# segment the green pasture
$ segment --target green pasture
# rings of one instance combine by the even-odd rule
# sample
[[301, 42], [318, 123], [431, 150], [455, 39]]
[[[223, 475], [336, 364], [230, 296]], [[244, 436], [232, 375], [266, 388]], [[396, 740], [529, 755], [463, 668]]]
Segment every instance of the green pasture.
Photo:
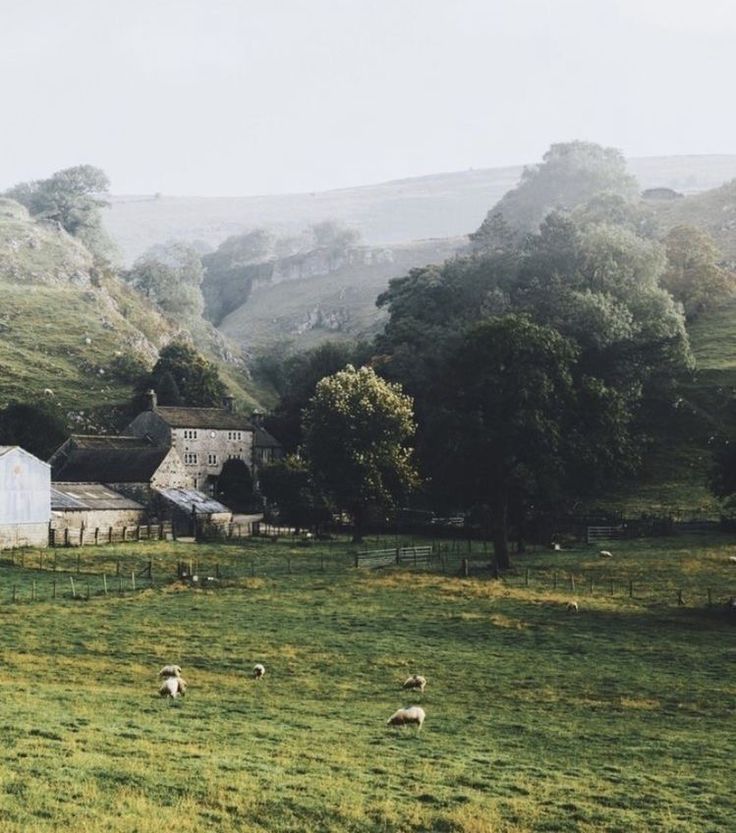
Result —
[[[736, 616], [725, 605], [736, 592], [736, 538], [693, 536], [610, 545], [615, 558], [604, 561], [592, 547], [516, 556], [513, 573], [498, 582], [490, 578], [483, 547], [449, 549], [431, 571], [355, 570], [349, 544], [242, 543], [201, 545], [162, 543], [66, 550], [46, 551], [42, 564], [34, 551], [0, 565], [0, 832], [8, 831], [251, 831], [436, 831], [466, 833], [561, 831], [640, 833], [721, 833], [732, 829], [736, 811], [732, 772], [735, 707]], [[169, 662], [179, 663], [190, 686], [185, 698], [174, 703], [157, 697], [157, 669]], [[384, 722], [395, 709], [410, 702], [422, 705], [428, 715], [423, 731], [389, 729]], [[197, 589], [172, 579], [177, 561], [193, 562], [200, 574], [221, 574], [208, 590]], [[406, 695], [400, 682], [415, 671], [430, 680], [425, 694]], [[153, 581], [119, 587], [119, 575], [140, 571], [150, 561]], [[471, 579], [454, 575], [463, 556], [479, 570]], [[254, 662], [264, 662], [268, 674], [258, 683], [248, 676]], [[69, 579], [91, 591], [71, 598]], [[565, 610], [572, 598], [580, 604], [577, 616]]]

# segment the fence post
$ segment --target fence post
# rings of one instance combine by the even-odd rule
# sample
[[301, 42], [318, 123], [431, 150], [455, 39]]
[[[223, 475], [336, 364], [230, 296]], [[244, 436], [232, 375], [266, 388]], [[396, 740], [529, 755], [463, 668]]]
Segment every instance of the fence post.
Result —
[[64, 546], [67, 547], [69, 546], [69, 530], [67, 526], [64, 531]]
[[355, 565], [356, 569], [359, 565], [359, 555], [356, 551], [354, 562], [355, 561], [354, 567]]
[[633, 580], [629, 579], [629, 594], [630, 598], [633, 598], [634, 593], [633, 592]]
[[131, 579], [132, 589], [134, 592], [136, 588], [135, 581], [135, 571], [131, 571]]
[[570, 588], [571, 592], [575, 593], [575, 579], [573, 575], [571, 573], [570, 578]]
[[593, 576], [590, 577], [589, 586], [589, 591], [591, 595], [593, 594], [594, 590], [594, 580]]
[[120, 576], [120, 562], [119, 558], [116, 562], [116, 575], [119, 576]]
[[103, 591], [106, 596], [108, 592], [107, 585], [106, 575], [104, 572], [103, 574]]
[[56, 579], [53, 579], [52, 584], [52, 599], [56, 600], [57, 594], [57, 583]]
[[127, 532], [127, 527], [123, 525], [122, 532], [122, 542], [124, 543], [126, 542]]
[[463, 577], [469, 577], [469, 563], [467, 558], [463, 558], [461, 562], [461, 573]]
[[108, 532], [108, 543], [111, 544], [113, 543], [113, 530], [112, 526], [110, 526]]
[[70, 580], [72, 593], [72, 597], [76, 599], [76, 591], [73, 576], [68, 577]]
[[323, 573], [325, 568], [324, 565], [324, 556], [320, 556], [320, 568]]
[[94, 533], [94, 541], [96, 547], [99, 543], [99, 528], [96, 527]]
[[84, 524], [81, 524], [80, 529], [79, 541], [79, 545], [80, 547], [84, 545], [84, 534], [85, 528]]
[[14, 584], [12, 587], [12, 600], [15, 604], [17, 597], [17, 586]]
[[119, 595], [123, 596], [123, 581], [122, 576], [118, 576], [119, 591]]
[[678, 589], [677, 596], [677, 603], [678, 605], [683, 606], [685, 603], [683, 596], [683, 591], [682, 589]]
[[32, 596], [31, 594], [32, 602], [36, 600], [36, 580], [32, 581]]
[[39, 550], [39, 570], [43, 570], [43, 552]]
[[525, 587], [529, 587], [529, 568], [525, 568]]
[[86, 582], [86, 599], [89, 600], [90, 598], [90, 583], [88, 579]]

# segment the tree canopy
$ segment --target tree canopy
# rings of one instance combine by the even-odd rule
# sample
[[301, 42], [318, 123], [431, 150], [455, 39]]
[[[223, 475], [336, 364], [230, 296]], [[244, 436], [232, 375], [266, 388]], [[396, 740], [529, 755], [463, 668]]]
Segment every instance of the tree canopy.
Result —
[[320, 381], [304, 413], [306, 459], [315, 482], [337, 507], [351, 514], [354, 524], [355, 540], [360, 541], [369, 507], [390, 507], [417, 483], [417, 475], [411, 460], [412, 452], [407, 445], [415, 431], [411, 399], [402, 393], [401, 388], [378, 377], [372, 369], [365, 367], [357, 369], [350, 365], [343, 370]]
[[138, 387], [140, 391], [152, 387], [156, 389], [163, 386], [171, 391], [169, 377], [173, 380], [180, 397], [181, 403], [188, 406], [203, 407], [221, 406], [227, 390], [219, 375], [216, 365], [207, 360], [190, 345], [180, 342], [173, 342], [161, 350], [157, 361], [150, 375], [141, 380]]
[[174, 241], [152, 247], [134, 263], [133, 267], [122, 275], [125, 280], [154, 302], [165, 312], [176, 318], [186, 320], [200, 317], [204, 309], [204, 303], [201, 290], [203, 271], [202, 263], [199, 255], [194, 248], [184, 243]]

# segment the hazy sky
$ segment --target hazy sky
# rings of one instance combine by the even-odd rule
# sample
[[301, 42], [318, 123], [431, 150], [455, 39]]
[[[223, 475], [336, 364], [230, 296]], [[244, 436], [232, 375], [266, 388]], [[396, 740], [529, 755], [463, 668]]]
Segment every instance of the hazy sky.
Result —
[[731, 98], [736, 69], [736, 2], [727, 0], [258, 0], [0, 0], [0, 86], [4, 118], [0, 133], [0, 188], [84, 161], [98, 165], [110, 175], [115, 193], [231, 195], [318, 190], [423, 174], [536, 161], [553, 141], [583, 138], [618, 147], [629, 156], [736, 152], [736, 117]]

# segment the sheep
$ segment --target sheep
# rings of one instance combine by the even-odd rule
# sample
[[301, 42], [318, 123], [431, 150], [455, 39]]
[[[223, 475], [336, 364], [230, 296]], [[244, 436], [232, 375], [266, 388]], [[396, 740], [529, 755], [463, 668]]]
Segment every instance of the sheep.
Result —
[[558, 552], [562, 551], [561, 545], [560, 544], [555, 542], [550, 544], [550, 547], [553, 551]]
[[43, 393], [44, 395], [48, 397], [52, 397], [55, 395], [53, 390], [49, 388], [44, 388]]
[[423, 693], [427, 683], [427, 679], [420, 675], [415, 674], [408, 677], [404, 682], [402, 687], [405, 689], [417, 690]]
[[601, 550], [599, 553], [599, 557], [602, 558], [613, 558], [613, 556], [611, 552], [607, 550]]
[[265, 674], [265, 669], [264, 664], [258, 663], [254, 665], [253, 671], [253, 675], [254, 679], [258, 680], [262, 678]]
[[734, 564], [736, 564], [736, 556], [733, 555], [728, 557], [730, 558], [728, 559], [729, 563]]
[[402, 727], [401, 726], [413, 724], [417, 726], [417, 732], [421, 730], [425, 717], [425, 712], [421, 707], [415, 706], [404, 707], [399, 709], [387, 720], [387, 725]]
[[566, 608], [569, 613], [579, 613], [579, 604], [575, 601], [571, 601], [567, 603]]
[[166, 677], [159, 689], [159, 695], [162, 697], [168, 697], [174, 698], [185, 695], [187, 684], [180, 676], [175, 675]]
[[162, 678], [181, 677], [181, 667], [177, 665], [171, 664], [163, 667], [159, 673], [158, 677]]

